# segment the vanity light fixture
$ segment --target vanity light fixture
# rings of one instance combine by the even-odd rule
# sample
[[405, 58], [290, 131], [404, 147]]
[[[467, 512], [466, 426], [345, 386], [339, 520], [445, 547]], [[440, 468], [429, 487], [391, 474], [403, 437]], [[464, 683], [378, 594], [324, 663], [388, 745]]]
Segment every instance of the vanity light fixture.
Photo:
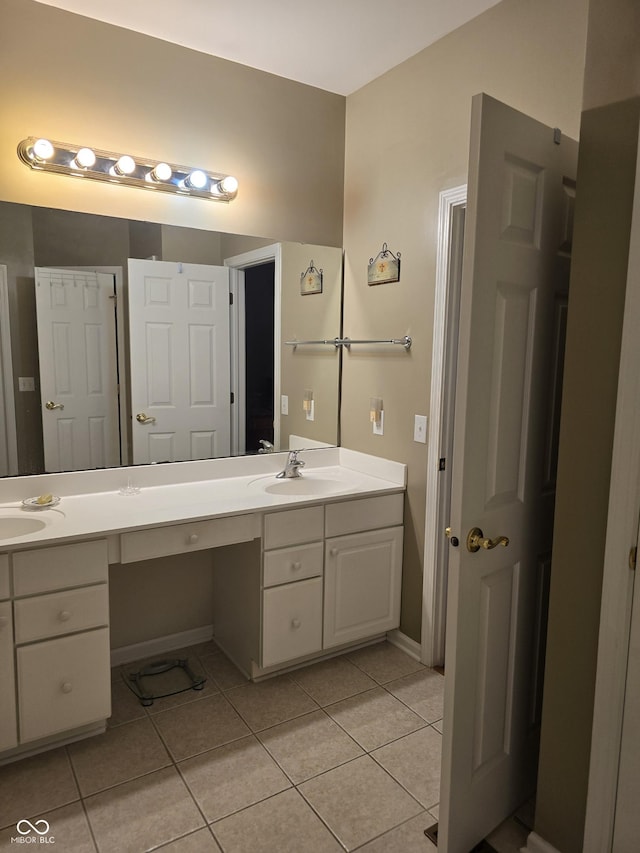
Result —
[[229, 202], [237, 196], [238, 180], [233, 176], [141, 157], [136, 157], [70, 143], [65, 143], [38, 137], [28, 137], [19, 143], [17, 152], [21, 161], [34, 170], [121, 184], [128, 186], [174, 193], [212, 200]]

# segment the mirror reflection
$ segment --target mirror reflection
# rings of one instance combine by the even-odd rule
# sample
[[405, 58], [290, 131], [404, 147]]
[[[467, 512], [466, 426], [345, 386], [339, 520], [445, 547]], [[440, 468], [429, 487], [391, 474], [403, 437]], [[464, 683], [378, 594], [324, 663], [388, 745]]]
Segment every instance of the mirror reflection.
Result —
[[[1, 374], [0, 475], [27, 474], [207, 458], [338, 443], [339, 352], [332, 346], [290, 347], [284, 341], [332, 339], [340, 334], [342, 249], [310, 245], [0, 202], [0, 334]], [[303, 276], [310, 267], [322, 272], [310, 285]]]

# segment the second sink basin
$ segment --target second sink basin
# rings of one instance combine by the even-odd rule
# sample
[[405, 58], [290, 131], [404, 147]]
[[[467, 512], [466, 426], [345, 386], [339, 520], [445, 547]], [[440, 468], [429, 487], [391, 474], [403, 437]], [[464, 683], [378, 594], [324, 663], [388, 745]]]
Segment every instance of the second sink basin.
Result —
[[307, 472], [296, 478], [284, 478], [278, 479], [273, 475], [252, 481], [253, 485], [258, 485], [261, 489], [269, 494], [299, 496], [318, 496], [335, 494], [349, 490], [350, 486], [345, 479], [325, 474]]

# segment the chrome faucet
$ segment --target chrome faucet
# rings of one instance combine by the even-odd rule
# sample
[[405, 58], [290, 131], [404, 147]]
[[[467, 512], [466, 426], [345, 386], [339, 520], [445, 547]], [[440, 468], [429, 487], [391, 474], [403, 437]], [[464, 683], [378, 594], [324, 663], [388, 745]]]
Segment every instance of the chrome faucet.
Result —
[[298, 450], [293, 450], [289, 452], [285, 468], [275, 476], [278, 478], [300, 478], [302, 475], [299, 469], [305, 466], [305, 462], [298, 459]]
[[275, 448], [273, 444], [268, 440], [260, 439], [258, 443], [261, 445], [260, 449], [258, 450], [258, 454], [271, 453], [275, 452]]

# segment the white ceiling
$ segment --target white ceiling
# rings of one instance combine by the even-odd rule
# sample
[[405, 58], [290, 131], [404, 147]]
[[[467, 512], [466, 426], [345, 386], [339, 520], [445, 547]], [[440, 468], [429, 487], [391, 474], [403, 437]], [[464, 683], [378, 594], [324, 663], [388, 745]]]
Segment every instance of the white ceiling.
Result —
[[162, 39], [343, 95], [349, 94], [492, 6], [500, 0], [39, 0], [46, 4]]

